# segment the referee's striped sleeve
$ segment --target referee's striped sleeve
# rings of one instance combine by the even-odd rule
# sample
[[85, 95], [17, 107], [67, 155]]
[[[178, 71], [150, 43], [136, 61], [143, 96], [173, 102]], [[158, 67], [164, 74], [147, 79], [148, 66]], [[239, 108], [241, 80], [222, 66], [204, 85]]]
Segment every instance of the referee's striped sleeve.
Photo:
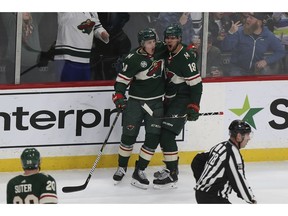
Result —
[[244, 175], [244, 164], [238, 149], [232, 147], [232, 151], [229, 160], [228, 164], [231, 171], [230, 182], [233, 189], [237, 194], [237, 195], [243, 199], [247, 202], [250, 203], [255, 199], [252, 191]]

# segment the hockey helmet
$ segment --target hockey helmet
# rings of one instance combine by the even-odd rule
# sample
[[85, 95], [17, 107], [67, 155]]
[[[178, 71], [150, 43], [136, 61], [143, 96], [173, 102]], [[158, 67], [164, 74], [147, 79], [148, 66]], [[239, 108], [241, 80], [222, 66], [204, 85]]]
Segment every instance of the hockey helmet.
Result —
[[139, 45], [143, 46], [143, 45], [145, 41], [155, 39], [156, 41], [157, 36], [155, 30], [151, 28], [147, 28], [145, 29], [144, 29], [138, 32], [138, 41]]
[[34, 148], [27, 148], [22, 152], [21, 156], [21, 160], [22, 166], [24, 170], [31, 170], [39, 168], [40, 164], [40, 155], [39, 151]]
[[251, 133], [251, 128], [249, 124], [242, 120], [236, 120], [232, 121], [229, 127], [229, 131], [231, 136], [236, 137], [237, 133], [239, 133], [243, 135], [247, 133]]
[[176, 36], [177, 38], [182, 37], [182, 28], [177, 24], [172, 24], [170, 25], [165, 29], [164, 34], [164, 39], [169, 36]]

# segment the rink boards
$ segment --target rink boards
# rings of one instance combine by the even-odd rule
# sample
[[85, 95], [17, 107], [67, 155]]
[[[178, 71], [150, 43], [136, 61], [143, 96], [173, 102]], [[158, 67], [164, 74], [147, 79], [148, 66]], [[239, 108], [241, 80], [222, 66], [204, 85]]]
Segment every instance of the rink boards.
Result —
[[[0, 171], [18, 171], [22, 169], [18, 158], [25, 147], [36, 147], [42, 155], [42, 169], [46, 170], [91, 168], [116, 115], [111, 98], [113, 91], [113, 85], [105, 86], [88, 85], [90, 86], [64, 87], [38, 87], [7, 89], [1, 90], [0, 127], [1, 132]], [[246, 161], [271, 161], [288, 160], [288, 135], [287, 131], [288, 123], [288, 97], [286, 80], [272, 80], [244, 81], [239, 80], [231, 82], [204, 82], [202, 101], [200, 105], [200, 112], [224, 111], [224, 115], [200, 117], [197, 122], [187, 122], [182, 133], [177, 137], [180, 157], [180, 164], [190, 164], [192, 159], [197, 152], [207, 150], [219, 142], [226, 140], [228, 136], [227, 127], [233, 119], [243, 119], [251, 125], [254, 134], [246, 149], [241, 150]], [[121, 137], [121, 117], [120, 117], [110, 137], [97, 167], [112, 167], [117, 166], [118, 145]], [[144, 132], [142, 128], [134, 148], [133, 153], [129, 166], [133, 166], [144, 138]], [[150, 165], [161, 165], [163, 159], [159, 147], [152, 160]]]

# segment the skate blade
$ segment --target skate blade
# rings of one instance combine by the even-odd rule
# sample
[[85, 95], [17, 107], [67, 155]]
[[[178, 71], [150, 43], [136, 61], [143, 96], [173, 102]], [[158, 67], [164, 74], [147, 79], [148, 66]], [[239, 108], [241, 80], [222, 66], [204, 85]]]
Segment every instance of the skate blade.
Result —
[[138, 180], [132, 179], [131, 184], [131, 185], [144, 190], [148, 190], [147, 189], [149, 185], [142, 184], [137, 181]]
[[115, 181], [114, 179], [114, 186], [118, 185], [118, 183], [119, 185], [121, 181]]
[[165, 185], [154, 184], [153, 187], [154, 189], [159, 190], [174, 189], [178, 188], [177, 187], [177, 184], [172, 182], [173, 183], [163, 184]]

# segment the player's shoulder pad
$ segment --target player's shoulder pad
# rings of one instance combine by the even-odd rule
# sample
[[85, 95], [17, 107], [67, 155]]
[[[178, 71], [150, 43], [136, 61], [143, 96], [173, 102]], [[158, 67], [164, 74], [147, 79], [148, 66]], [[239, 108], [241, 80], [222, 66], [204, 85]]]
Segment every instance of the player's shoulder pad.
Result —
[[139, 61], [140, 63], [143, 59], [143, 56], [136, 51], [139, 49], [135, 49], [131, 51], [126, 57], [123, 61], [124, 66], [125, 65], [129, 65], [130, 69], [131, 67], [133, 68], [134, 66], [139, 64]]
[[51, 175], [43, 172], [42, 172], [38, 174], [43, 176], [42, 177], [47, 179], [54, 180], [55, 180]]
[[189, 46], [183, 44], [182, 54], [184, 55], [185, 59], [188, 59], [186, 60], [190, 62], [193, 61], [197, 61], [197, 53], [196, 49], [195, 49], [189, 45]]

